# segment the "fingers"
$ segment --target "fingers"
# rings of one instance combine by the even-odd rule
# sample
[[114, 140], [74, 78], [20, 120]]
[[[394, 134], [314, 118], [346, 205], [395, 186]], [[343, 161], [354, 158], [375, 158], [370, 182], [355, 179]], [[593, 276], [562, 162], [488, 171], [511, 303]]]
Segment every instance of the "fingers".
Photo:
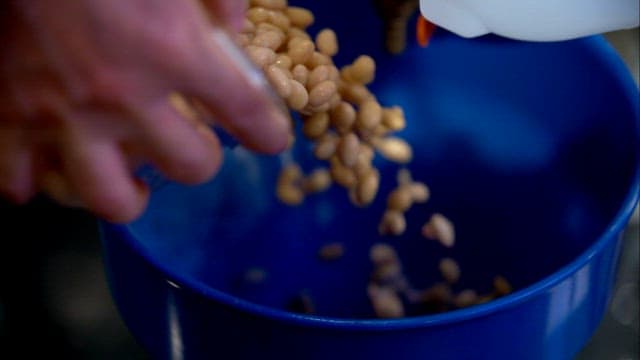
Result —
[[0, 193], [14, 202], [18, 204], [23, 204], [27, 202], [31, 199], [35, 192], [33, 181], [31, 161], [31, 155], [29, 151], [23, 149], [11, 153], [11, 158], [9, 159], [5, 155], [0, 161]]
[[141, 144], [146, 158], [150, 159], [153, 164], [170, 179], [187, 184], [197, 184], [210, 179], [218, 170], [222, 161], [222, 155], [219, 142], [209, 127], [198, 121], [184, 117], [165, 99], [160, 99], [149, 104], [141, 105], [142, 109], [140, 116], [139, 137], [134, 140]]
[[126, 165], [126, 161], [116, 143], [87, 138], [77, 131], [71, 131], [64, 140], [61, 157], [64, 176], [69, 183], [63, 185], [71, 187], [79, 198], [82, 204], [97, 215], [109, 221], [122, 223], [134, 220], [144, 211], [148, 200], [149, 192], [147, 186], [135, 180]]
[[76, 207], [80, 208], [83, 207], [83, 203], [74, 192], [70, 185], [68, 180], [59, 171], [49, 170], [40, 175], [39, 180], [39, 185], [42, 192], [48, 196], [48, 197], [62, 205], [69, 207]]
[[[30, 138], [44, 141], [39, 147], [34, 144], [28, 148], [20, 145], [19, 128], [0, 127], [0, 190], [16, 201], [24, 202], [32, 196], [35, 190], [34, 179], [36, 175], [38, 188], [63, 205], [84, 207], [101, 217], [114, 222], [128, 222], [138, 217], [146, 206], [149, 194], [148, 187], [133, 177], [131, 163], [137, 159], [145, 159], [158, 167], [167, 177], [183, 183], [194, 184], [210, 179], [220, 166], [222, 156], [218, 140], [209, 127], [192, 117], [182, 117], [166, 98], [161, 98], [150, 102], [136, 104], [136, 111], [108, 113], [101, 111], [59, 111], [58, 116], [63, 120], [50, 137], [42, 138], [32, 133]], [[47, 161], [48, 154], [54, 157]]]
[[18, 132], [9, 128], [0, 128], [0, 193], [16, 203], [23, 204], [27, 202], [34, 194], [35, 190], [33, 182], [32, 155], [28, 148], [21, 143], [20, 137]]
[[244, 54], [222, 30], [217, 29], [204, 39], [204, 50], [201, 56], [192, 57], [190, 62], [184, 64], [183, 71], [186, 80], [185, 91], [199, 98], [209, 109], [215, 117], [216, 122], [250, 149], [267, 153], [278, 153], [286, 148], [290, 132], [290, 123], [287, 112], [276, 104], [277, 97], [268, 91], [269, 86], [261, 71], [256, 69]]
[[248, 1], [244, 0], [202, 0], [202, 2], [216, 22], [224, 24], [224, 26], [229, 27], [235, 31], [239, 31], [243, 25], [244, 13], [247, 9]]

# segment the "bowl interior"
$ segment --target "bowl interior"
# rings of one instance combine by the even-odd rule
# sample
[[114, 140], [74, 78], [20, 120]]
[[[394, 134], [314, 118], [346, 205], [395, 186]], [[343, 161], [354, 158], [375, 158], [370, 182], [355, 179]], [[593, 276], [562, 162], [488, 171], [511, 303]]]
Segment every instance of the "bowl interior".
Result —
[[[408, 278], [418, 288], [440, 280], [436, 264], [443, 255], [457, 259], [463, 272], [458, 289], [473, 288], [486, 293], [495, 275], [503, 275], [517, 288], [528, 286], [568, 264], [595, 242], [616, 216], [633, 181], [637, 164], [637, 93], [631, 97], [615, 72], [608, 49], [600, 38], [556, 43], [520, 43], [490, 36], [468, 41], [439, 30], [427, 49], [410, 46], [403, 55], [394, 57], [384, 54], [378, 41], [379, 21], [371, 9], [348, 5], [340, 16], [330, 16], [329, 6], [304, 4], [315, 9], [317, 22], [335, 28], [342, 43], [338, 66], [361, 53], [372, 54], [378, 62], [378, 75], [371, 88], [384, 106], [402, 105], [409, 125], [399, 134], [413, 145], [415, 157], [409, 167], [415, 178], [428, 184], [433, 197], [427, 204], [414, 206], [407, 215], [408, 229], [403, 237], [379, 237], [376, 228], [385, 206], [385, 196], [394, 186], [398, 166], [378, 157], [375, 162], [383, 177], [380, 192], [373, 206], [362, 209], [351, 206], [345, 189], [334, 186], [329, 192], [308, 197], [302, 207], [282, 206], [273, 195], [281, 158], [253, 154], [239, 147], [226, 150], [224, 167], [212, 182], [195, 188], [169, 184], [153, 194], [147, 213], [129, 228], [148, 253], [175, 273], [197, 279], [211, 287], [265, 305], [283, 308], [303, 290], [313, 297], [318, 314], [348, 319], [373, 316], [365, 291], [372, 268], [367, 257], [370, 245], [383, 241], [398, 249]], [[420, 236], [420, 226], [434, 212], [443, 213], [456, 224], [457, 244], [448, 250]], [[291, 154], [308, 171], [323, 164], [312, 158], [310, 143], [300, 139]], [[321, 261], [316, 254], [320, 245], [337, 241], [345, 244], [345, 256], [334, 262]], [[245, 281], [246, 270], [253, 268], [264, 269], [266, 277], [258, 284]], [[351, 28], [369, 24], [372, 33], [359, 43]]]

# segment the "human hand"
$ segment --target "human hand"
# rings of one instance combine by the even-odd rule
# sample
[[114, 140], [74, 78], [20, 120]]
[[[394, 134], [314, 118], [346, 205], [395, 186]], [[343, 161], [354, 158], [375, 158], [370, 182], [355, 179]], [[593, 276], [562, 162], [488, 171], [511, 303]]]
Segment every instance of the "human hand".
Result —
[[132, 175], [132, 169], [144, 162], [150, 162], [170, 179], [187, 184], [199, 183], [212, 177], [220, 166], [221, 154], [219, 142], [208, 125], [199, 120], [184, 117], [168, 101], [169, 95], [178, 92], [203, 104], [214, 115], [216, 122], [248, 148], [261, 152], [274, 153], [283, 150], [288, 140], [289, 121], [267, 94], [256, 89], [255, 79], [240, 72], [234, 60], [211, 32], [217, 27], [218, 39], [225, 29], [238, 29], [242, 22], [246, 2], [235, 0], [208, 0], [205, 4], [214, 16], [207, 16], [198, 0], [135, 0], [121, 1], [99, 0], [24, 0], [0, 4], [0, 36], [3, 49], [0, 61], [0, 192], [18, 202], [25, 202], [41, 190], [60, 200], [73, 200], [109, 221], [128, 222], [139, 216], [146, 206], [149, 191], [146, 185]]

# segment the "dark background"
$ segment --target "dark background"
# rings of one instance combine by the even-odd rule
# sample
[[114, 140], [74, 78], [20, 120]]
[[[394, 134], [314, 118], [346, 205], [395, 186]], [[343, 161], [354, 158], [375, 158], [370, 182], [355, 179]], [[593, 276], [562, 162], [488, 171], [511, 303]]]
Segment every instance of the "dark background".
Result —
[[77, 359], [145, 359], [146, 355], [132, 338], [119, 317], [110, 297], [104, 273], [96, 219], [82, 211], [62, 208], [44, 199], [37, 199], [25, 207], [14, 207], [4, 203], [0, 204], [0, 224], [2, 231], [0, 243], [0, 359], [16, 358], [8, 354], [20, 354], [19, 358], [39, 358], [38, 354], [44, 352], [48, 358]]
[[[147, 359], [147, 355], [133, 339], [122, 322], [112, 302], [104, 275], [96, 220], [82, 211], [62, 208], [44, 199], [37, 199], [26, 206], [16, 207], [0, 201], [0, 359], [16, 358], [8, 354], [20, 354], [17, 358], [30, 358], [45, 353], [48, 358], [60, 357], [66, 359]], [[579, 356], [578, 360], [638, 360], [639, 324], [638, 320], [639, 244], [638, 216], [636, 210], [636, 216], [625, 233], [625, 242], [614, 297], [600, 327], [590, 342]], [[607, 34], [608, 38], [625, 59], [637, 81], [638, 75], [638, 29]]]

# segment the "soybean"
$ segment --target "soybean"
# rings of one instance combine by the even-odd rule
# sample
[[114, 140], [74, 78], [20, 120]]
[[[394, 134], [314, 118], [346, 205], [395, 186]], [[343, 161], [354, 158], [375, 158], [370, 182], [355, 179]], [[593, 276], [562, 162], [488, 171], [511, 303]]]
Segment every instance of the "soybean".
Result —
[[298, 64], [293, 67], [292, 71], [292, 75], [293, 79], [299, 82], [306, 87], [309, 75], [309, 71], [305, 66], [301, 64]]
[[378, 139], [374, 145], [381, 155], [391, 161], [403, 164], [410, 162], [412, 158], [412, 150], [410, 146], [407, 142], [402, 139], [395, 137], [385, 137], [387, 138]]
[[291, 91], [289, 96], [287, 99], [287, 103], [289, 107], [295, 110], [301, 110], [305, 108], [309, 101], [309, 95], [306, 89], [302, 84], [295, 80], [291, 79], [290, 81]]
[[356, 206], [366, 206], [370, 204], [375, 198], [378, 192], [379, 187], [380, 183], [380, 176], [378, 170], [372, 167], [368, 173], [362, 177], [362, 178], [357, 184], [355, 191], [356, 199]]
[[334, 31], [330, 29], [324, 29], [319, 32], [316, 38], [316, 45], [319, 51], [324, 54], [331, 57], [336, 55], [338, 51], [338, 46], [337, 39], [336, 35]]
[[311, 89], [309, 93], [309, 97], [308, 101], [311, 106], [319, 106], [323, 104], [328, 103], [332, 96], [336, 93], [337, 89], [336, 84], [333, 82], [328, 80], [320, 83]]
[[401, 235], [405, 232], [406, 228], [406, 220], [404, 215], [402, 212], [395, 210], [391, 210], [387, 209], [384, 214], [378, 228], [380, 235], [392, 235], [397, 236]]
[[326, 112], [318, 112], [306, 118], [303, 122], [303, 126], [302, 131], [304, 135], [311, 139], [317, 138], [321, 136], [328, 130], [330, 122], [329, 114]]
[[284, 70], [276, 65], [271, 65], [266, 68], [265, 73], [272, 86], [276, 91], [280, 97], [287, 98], [291, 95], [292, 91], [292, 87], [291, 82], [289, 78], [286, 74]]
[[437, 240], [444, 246], [449, 248], [453, 246], [455, 241], [455, 232], [452, 223], [445, 217], [441, 214], [435, 212], [430, 218], [428, 222], [424, 224], [421, 231], [423, 236], [430, 239]]
[[326, 191], [330, 187], [332, 183], [332, 179], [330, 174], [328, 170], [324, 168], [319, 168], [311, 172], [303, 181], [302, 186], [303, 190], [307, 193], [316, 193]]
[[326, 244], [319, 249], [318, 254], [319, 258], [325, 261], [334, 261], [340, 259], [344, 255], [345, 249], [343, 244], [339, 242], [332, 243]]
[[287, 0], [251, 0], [250, 3], [251, 6], [257, 6], [266, 8], [271, 9], [284, 10], [287, 6]]
[[315, 143], [314, 152], [315, 157], [321, 160], [328, 160], [335, 154], [337, 147], [338, 143], [338, 139], [336, 135], [329, 133], [327, 133], [323, 136]]
[[450, 258], [442, 258], [439, 263], [439, 269], [443, 277], [447, 282], [451, 284], [455, 284], [459, 280], [461, 271], [459, 266], [457, 262]]
[[407, 187], [398, 187], [389, 194], [387, 198], [387, 208], [398, 211], [403, 212], [407, 211], [412, 205], [413, 201], [411, 190]]
[[299, 28], [304, 30], [305, 29], [314, 23], [315, 18], [312, 12], [307, 9], [299, 7], [290, 6], [286, 9], [286, 13], [289, 18], [291, 22], [291, 25]]
[[342, 101], [332, 110], [331, 115], [332, 124], [335, 128], [340, 134], [345, 134], [351, 131], [354, 124], [356, 120], [356, 112], [353, 106], [347, 102]]
[[373, 129], [381, 123], [382, 119], [382, 109], [380, 105], [377, 101], [373, 100], [366, 100], [361, 104], [358, 112], [357, 121], [357, 125], [358, 129], [363, 130], [369, 130]]
[[[339, 158], [344, 165], [348, 167], [353, 167], [357, 161], [360, 142], [357, 136], [353, 133], [349, 133], [341, 138], [337, 149]], [[328, 121], [328, 115], [327, 117], [327, 123]]]

